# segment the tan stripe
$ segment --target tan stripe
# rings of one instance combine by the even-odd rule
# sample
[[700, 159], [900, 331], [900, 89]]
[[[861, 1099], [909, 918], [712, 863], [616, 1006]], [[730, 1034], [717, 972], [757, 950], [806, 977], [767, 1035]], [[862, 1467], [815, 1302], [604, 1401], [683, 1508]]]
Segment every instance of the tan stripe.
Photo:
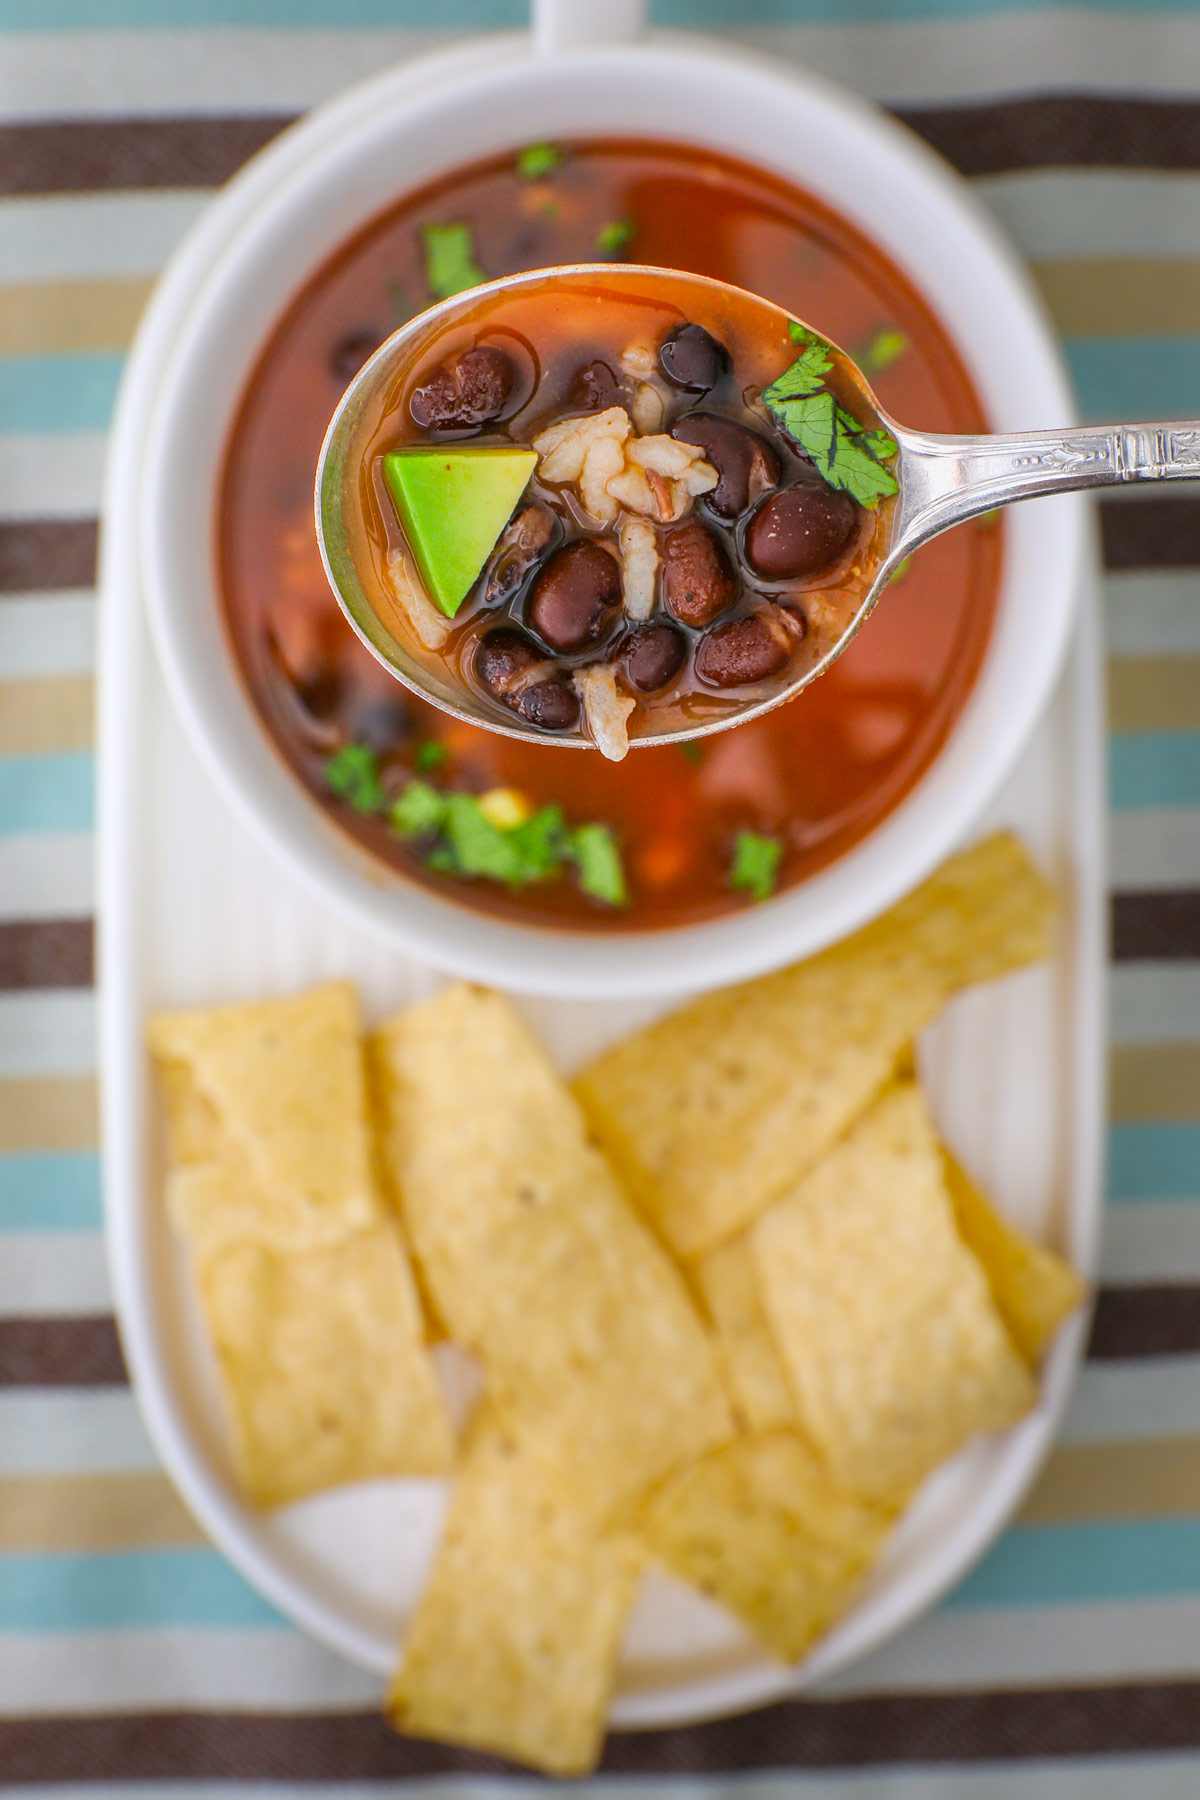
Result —
[[1110, 1115], [1119, 1122], [1156, 1121], [1186, 1122], [1200, 1119], [1200, 1044], [1188, 1042], [1141, 1046], [1118, 1046], [1109, 1051]]
[[95, 1149], [98, 1138], [98, 1105], [97, 1086], [94, 1076], [0, 1079], [0, 1153], [46, 1150]]
[[1108, 701], [1110, 730], [1126, 732], [1165, 730], [1190, 730], [1200, 728], [1200, 655], [1180, 655], [1115, 659], [1108, 664]]
[[0, 1552], [96, 1552], [169, 1545], [176, 1546], [204, 1543], [204, 1536], [165, 1477], [156, 1473], [73, 1476], [21, 1476], [0, 1479]]
[[121, 351], [128, 347], [154, 281], [147, 277], [18, 284], [0, 288], [0, 355], [31, 355], [70, 352]]
[[0, 683], [0, 754], [25, 754], [90, 749], [94, 739], [94, 699], [92, 678], [84, 676], [69, 676]]
[[1041, 1525], [1088, 1520], [1145, 1517], [1200, 1516], [1200, 1439], [1185, 1438], [1062, 1447], [1050, 1458], [1020, 1514], [1018, 1523]]
[[1045, 260], [1031, 269], [1057, 325], [1064, 334], [1078, 336], [1181, 334], [1200, 331], [1200, 261], [1177, 259], [1080, 259]]

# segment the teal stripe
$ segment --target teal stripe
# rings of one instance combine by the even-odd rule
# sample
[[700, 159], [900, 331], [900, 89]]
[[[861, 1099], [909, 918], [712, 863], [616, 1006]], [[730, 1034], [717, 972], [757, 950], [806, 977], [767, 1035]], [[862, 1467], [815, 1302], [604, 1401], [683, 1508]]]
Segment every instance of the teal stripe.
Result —
[[284, 1623], [215, 1550], [198, 1549], [141, 1551], [96, 1555], [0, 1555], [0, 1630], [16, 1632], [80, 1631], [146, 1627], [262, 1627]]
[[97, 1230], [102, 1226], [100, 1167], [97, 1153], [84, 1151], [17, 1154], [0, 1157], [0, 1233]]
[[1111, 1126], [1108, 1137], [1108, 1198], [1112, 1203], [1131, 1203], [1200, 1198], [1200, 1125], [1169, 1124]]
[[[520, 27], [528, 23], [528, 6], [521, 0], [440, 0], [435, 10], [424, 0], [0, 0], [0, 30], [23, 31], [229, 27], [349, 28], [384, 27], [450, 30]], [[652, 0], [651, 15], [656, 24], [700, 28], [800, 24], [885, 23], [925, 19], [975, 19], [1004, 14], [1036, 12], [1053, 0]], [[1140, 0], [1139, 13], [1185, 14], [1193, 10], [1194, 0]], [[1129, 11], [1129, 0], [1092, 0], [1085, 12]]]
[[1115, 810], [1200, 804], [1200, 732], [1165, 732], [1161, 733], [1113, 734], [1109, 741], [1109, 800]]
[[119, 353], [82, 353], [41, 356], [0, 357], [0, 431], [11, 433], [46, 433], [104, 431], [109, 424], [124, 358]]
[[1200, 417], [1200, 336], [1156, 336], [1152, 337], [1067, 339], [1064, 348], [1085, 419], [1138, 421]]
[[1200, 1517], [1127, 1522], [1017, 1528], [1008, 1532], [943, 1605], [953, 1611], [993, 1607], [1046, 1605], [1177, 1596], [1200, 1593]]
[[92, 829], [94, 776], [92, 755], [86, 751], [54, 754], [0, 757], [0, 834], [86, 831]]

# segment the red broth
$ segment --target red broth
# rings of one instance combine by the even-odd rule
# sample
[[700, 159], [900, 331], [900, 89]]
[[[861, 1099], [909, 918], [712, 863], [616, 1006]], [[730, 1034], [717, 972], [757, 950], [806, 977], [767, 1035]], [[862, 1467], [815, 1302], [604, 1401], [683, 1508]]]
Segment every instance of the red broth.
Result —
[[[842, 854], [892, 810], [928, 767], [964, 706], [987, 646], [998, 590], [1003, 535], [997, 523], [970, 522], [924, 547], [835, 666], [790, 705], [700, 745], [638, 750], [617, 765], [592, 752], [516, 741], [456, 722], [417, 700], [377, 664], [346, 623], [326, 583], [312, 527], [312, 480], [323, 434], [342, 390], [373, 347], [429, 300], [420, 227], [466, 223], [474, 260], [486, 276], [590, 259], [619, 236], [621, 254], [726, 280], [786, 307], [860, 357], [883, 406], [906, 424], [938, 432], [980, 432], [988, 425], [965, 370], [937, 318], [889, 258], [815, 199], [753, 167], [692, 148], [646, 141], [608, 140], [572, 145], [548, 178], [523, 177], [513, 154], [463, 169], [397, 203], [333, 256], [294, 301], [261, 354], [230, 437], [221, 492], [219, 527], [225, 615], [249, 695], [283, 757], [337, 823], [394, 869], [462, 903], [498, 916], [565, 929], [646, 929], [701, 921], [754, 903], [751, 891], [730, 887], [740, 833], [778, 841], [777, 888], [789, 887]], [[330, 762], [347, 743], [368, 748], [386, 798], [417, 778], [446, 793], [513, 789], [533, 807], [559, 802], [570, 824], [604, 823], [622, 849], [629, 902], [617, 907], [588, 896], [567, 864], [556, 878], [519, 886], [440, 872], [428, 841], [401, 839], [379, 805], [337, 796], [330, 787]]]

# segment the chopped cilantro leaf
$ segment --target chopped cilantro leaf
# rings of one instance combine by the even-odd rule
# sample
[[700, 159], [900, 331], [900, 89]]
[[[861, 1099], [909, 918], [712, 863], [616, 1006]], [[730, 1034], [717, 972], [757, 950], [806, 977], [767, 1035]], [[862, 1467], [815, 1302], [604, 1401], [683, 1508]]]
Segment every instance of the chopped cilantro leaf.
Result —
[[629, 902], [621, 854], [611, 829], [601, 822], [578, 826], [571, 835], [571, 852], [578, 866], [580, 888], [588, 895], [610, 906], [623, 907]]
[[324, 776], [332, 792], [361, 814], [368, 815], [380, 811], [385, 800], [376, 753], [366, 744], [352, 743], [344, 745], [324, 766]]
[[832, 360], [826, 343], [790, 320], [788, 328], [793, 343], [802, 346], [801, 353], [764, 392], [762, 398], [771, 410], [776, 410], [776, 403], [798, 396], [810, 395], [821, 389]]
[[[896, 454], [895, 442], [883, 431], [865, 432], [827, 390], [778, 397], [778, 382], [763, 392], [763, 400], [794, 441], [811, 457], [824, 479], [833, 487], [847, 491], [864, 507], [873, 508], [880, 499], [898, 492], [896, 478], [877, 458]], [[786, 381], [790, 370], [779, 381]]]
[[487, 277], [474, 259], [472, 230], [468, 223], [430, 224], [420, 227], [427, 287], [435, 300], [443, 300], [486, 281]]
[[522, 879], [520, 853], [513, 841], [513, 834], [492, 824], [483, 813], [475, 796], [464, 794], [453, 794], [447, 798], [445, 805], [445, 833], [447, 845], [454, 858], [454, 872], [462, 875], [486, 877], [512, 885], [519, 884]]
[[436, 740], [426, 740], [417, 747], [414, 762], [418, 773], [429, 773], [437, 769], [448, 759], [450, 752], [446, 745]]
[[775, 890], [783, 849], [780, 839], [742, 829], [736, 836], [732, 863], [729, 876], [729, 885], [732, 889], [747, 891], [756, 902], [766, 901]]
[[556, 804], [549, 804], [540, 808], [526, 820], [512, 829], [509, 834], [518, 853], [524, 881], [537, 881], [551, 878], [560, 870], [569, 842], [562, 807]]
[[679, 746], [681, 753], [686, 761], [693, 767], [697, 767], [702, 764], [704, 757], [703, 747], [697, 742], [693, 740], [685, 740]]
[[388, 818], [393, 829], [403, 838], [416, 838], [430, 835], [441, 828], [446, 814], [447, 802], [444, 796], [427, 783], [415, 779], [410, 781], [389, 809]]
[[859, 359], [869, 373], [880, 373], [894, 363], [909, 349], [909, 338], [896, 327], [882, 327], [874, 336]]
[[517, 172], [522, 178], [531, 180], [546, 177], [554, 173], [563, 160], [564, 152], [557, 146], [550, 143], [537, 143], [525, 147], [519, 152], [516, 161]]
[[603, 224], [597, 235], [596, 242], [597, 251], [606, 258], [617, 258], [633, 239], [636, 232], [636, 225], [634, 221], [627, 218]]
[[910, 554], [897, 565], [890, 578], [889, 585], [894, 585], [903, 580], [910, 570], [913, 558]]

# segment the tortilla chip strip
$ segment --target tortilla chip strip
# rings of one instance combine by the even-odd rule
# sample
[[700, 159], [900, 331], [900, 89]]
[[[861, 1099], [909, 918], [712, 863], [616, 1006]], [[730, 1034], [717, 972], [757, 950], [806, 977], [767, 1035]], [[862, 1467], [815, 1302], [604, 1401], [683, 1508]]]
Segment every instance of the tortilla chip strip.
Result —
[[1047, 954], [1052, 894], [1015, 838], [998, 834], [953, 858], [890, 913], [819, 956], [775, 975], [712, 994], [624, 1041], [592, 1064], [574, 1084], [596, 1137], [644, 1215], [679, 1255], [696, 1256], [744, 1228], [815, 1165], [885, 1083], [910, 1040], [960, 988], [998, 977]]
[[[262, 1213], [245, 1235], [280, 1247], [306, 1248], [332, 1242], [378, 1222], [384, 1216], [371, 1176], [360, 1018], [356, 991], [347, 983], [332, 983], [280, 1001], [158, 1015], [147, 1024], [147, 1041], [156, 1059], [167, 1067], [166, 1097], [173, 1114], [172, 1145], [188, 1161], [203, 1153], [205, 1106], [219, 1126], [222, 1143], [246, 1161], [253, 1181], [263, 1194]], [[194, 1084], [195, 1096], [187, 1096], [183, 1074]]]
[[454, 1445], [441, 1391], [423, 1342], [417, 1296], [395, 1224], [388, 1222], [314, 1253], [281, 1255], [253, 1244], [240, 1244], [198, 1264], [200, 1294], [222, 1375], [239, 1479], [248, 1497], [259, 1506], [276, 1506], [342, 1483], [396, 1474], [442, 1475], [452, 1466]]
[[891, 1524], [890, 1515], [837, 1487], [794, 1432], [777, 1431], [740, 1439], [675, 1476], [651, 1498], [639, 1520], [639, 1532], [648, 1549], [677, 1576], [719, 1601], [746, 1624], [768, 1651], [785, 1662], [796, 1662], [850, 1605]]
[[740, 1423], [749, 1431], [765, 1431], [782, 1426], [794, 1426], [797, 1419], [795, 1402], [762, 1303], [757, 1269], [745, 1234], [728, 1242], [699, 1260], [691, 1273], [713, 1330], [718, 1364]]
[[598, 1760], [621, 1639], [643, 1561], [632, 1538], [602, 1533], [596, 1522], [564, 1495], [553, 1472], [487, 1418], [473, 1429], [462, 1477], [454, 1489], [439, 1555], [405, 1640], [402, 1660], [387, 1698], [387, 1716], [397, 1731], [487, 1750], [562, 1776], [587, 1773]]
[[605, 1161], [588, 1142], [582, 1114], [510, 1003], [501, 996], [460, 984], [386, 1024], [375, 1041], [377, 1097], [385, 1121], [384, 1158], [424, 1280], [451, 1337], [480, 1355], [490, 1395], [509, 1423], [534, 1434], [583, 1493], [605, 1493], [614, 1510], [732, 1434], [732, 1420], [707, 1334], [679, 1273], [632, 1208]]
[[1061, 1324], [1086, 1298], [1086, 1285], [1069, 1263], [1032, 1239], [1003, 1217], [948, 1152], [943, 1151], [946, 1184], [961, 1236], [983, 1266], [996, 1305], [1018, 1350], [1035, 1370]]
[[757, 1222], [750, 1235], [766, 1312], [796, 1396], [802, 1429], [839, 1482], [866, 1497], [897, 1505], [937, 1466], [978, 1433], [1009, 1427], [1035, 1404], [1036, 1389], [1028, 1368], [1016, 1353], [993, 1302], [984, 1271], [959, 1236], [944, 1180], [940, 1150], [923, 1096], [913, 1083], [890, 1089], [814, 1171]]

